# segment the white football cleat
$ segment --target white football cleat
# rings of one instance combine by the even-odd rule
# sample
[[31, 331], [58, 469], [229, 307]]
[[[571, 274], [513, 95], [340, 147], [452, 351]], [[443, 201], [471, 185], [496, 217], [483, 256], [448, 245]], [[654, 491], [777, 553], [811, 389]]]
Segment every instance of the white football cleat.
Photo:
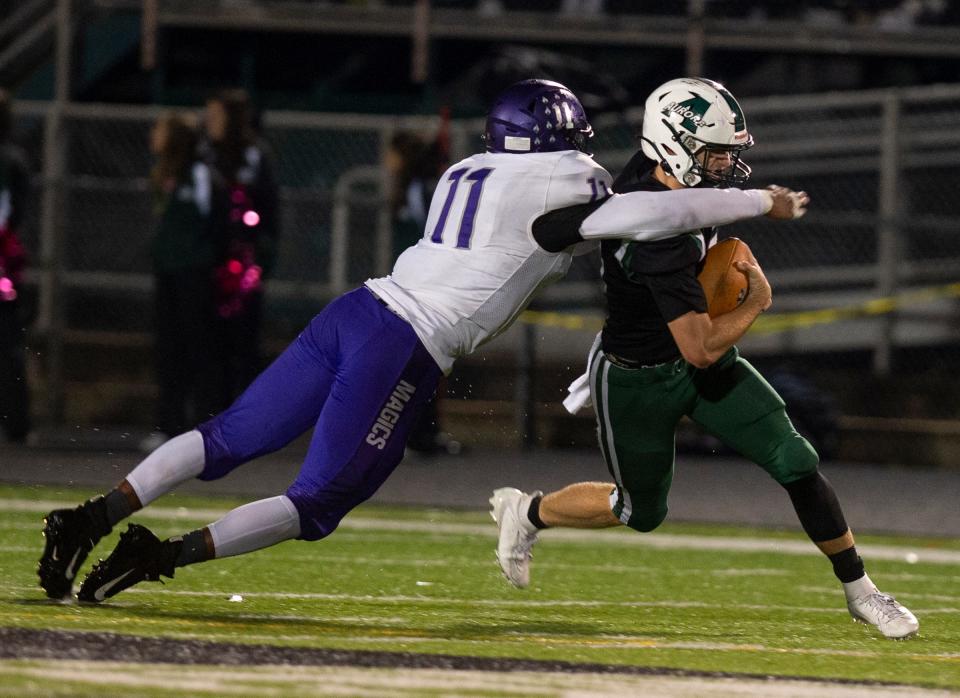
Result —
[[914, 615], [891, 596], [880, 592], [865, 574], [859, 581], [843, 585], [847, 596], [847, 607], [854, 621], [876, 626], [884, 636], [893, 639], [904, 639], [916, 634], [919, 628], [919, 622]]
[[499, 539], [496, 553], [501, 570], [508, 581], [518, 588], [526, 588], [529, 583], [529, 565], [531, 557], [531, 549], [538, 539], [538, 529], [528, 520], [527, 513], [531, 502], [535, 496], [542, 496], [542, 492], [538, 491], [527, 494], [515, 488], [507, 487], [495, 490], [489, 501], [491, 508], [490, 514], [499, 527]]

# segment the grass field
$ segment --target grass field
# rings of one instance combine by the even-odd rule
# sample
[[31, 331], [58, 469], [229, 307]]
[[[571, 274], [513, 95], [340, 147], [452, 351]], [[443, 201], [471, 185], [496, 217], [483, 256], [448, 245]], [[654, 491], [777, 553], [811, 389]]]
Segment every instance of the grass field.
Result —
[[[0, 628], [42, 629], [275, 646], [531, 660], [892, 683], [960, 691], [960, 543], [956, 540], [861, 536], [858, 541], [873, 579], [914, 611], [921, 621], [920, 636], [904, 642], [885, 640], [874, 629], [852, 623], [828, 564], [799, 533], [710, 526], [668, 524], [656, 533], [548, 531], [536, 547], [531, 588], [516, 591], [501, 578], [493, 553], [496, 529], [486, 513], [361, 507], [329, 539], [316, 543], [290, 542], [248, 556], [215, 561], [180, 570], [168, 584], [144, 583], [97, 607], [47, 601], [38, 587], [34, 569], [42, 546], [39, 524], [45, 509], [59, 502], [74, 504], [93, 492], [0, 485], [0, 583]], [[54, 693], [103, 695], [104, 676], [131, 674], [110, 664], [89, 665], [25, 658], [0, 661], [0, 694]], [[173, 496], [134, 517], [164, 537], [207, 523], [238, 501]], [[283, 676], [266, 677], [252, 666], [243, 670], [197, 669], [199, 677], [216, 674], [254, 693], [299, 694], [299, 680], [323, 687], [323, 670], [291, 667]], [[152, 666], [138, 668], [138, 695], [204, 690], [205, 683], [178, 685], [193, 674]], [[550, 681], [527, 679], [537, 695], [561, 695], [576, 679], [552, 687]], [[81, 574], [112, 549], [116, 533], [96, 549]], [[506, 695], [504, 690], [486, 685], [470, 695]], [[415, 691], [416, 695], [450, 695], [432, 686]], [[123, 643], [115, 643], [114, 661], [124, 661]], [[384, 684], [400, 694], [398, 679], [387, 677]], [[15, 648], [7, 647], [3, 656], [18, 657]], [[374, 681], [376, 669], [362, 680]]]

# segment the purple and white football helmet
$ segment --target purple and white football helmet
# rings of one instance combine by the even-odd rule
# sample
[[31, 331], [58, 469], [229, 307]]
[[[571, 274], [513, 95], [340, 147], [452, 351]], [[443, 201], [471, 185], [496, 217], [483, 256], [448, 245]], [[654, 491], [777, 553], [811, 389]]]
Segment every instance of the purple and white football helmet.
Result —
[[487, 152], [508, 153], [546, 152], [569, 150], [585, 151], [587, 140], [592, 137], [593, 131], [580, 101], [570, 90], [560, 83], [538, 79], [530, 79], [516, 83], [499, 95], [488, 114], [484, 136]]

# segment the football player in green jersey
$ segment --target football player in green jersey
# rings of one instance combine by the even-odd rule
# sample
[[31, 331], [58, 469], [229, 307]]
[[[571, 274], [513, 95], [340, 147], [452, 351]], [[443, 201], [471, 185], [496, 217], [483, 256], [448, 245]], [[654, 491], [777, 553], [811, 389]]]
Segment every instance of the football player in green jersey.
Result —
[[[716, 229], [702, 229], [656, 242], [604, 241], [601, 246], [608, 318], [590, 353], [588, 371], [568, 400], [588, 391], [595, 408], [601, 449], [614, 483], [581, 482], [545, 496], [504, 487], [493, 492], [491, 513], [501, 529], [497, 554], [503, 574], [518, 588], [528, 585], [530, 553], [539, 529], [552, 526], [598, 528], [625, 525], [642, 532], [652, 531], [665, 519], [674, 466], [676, 424], [685, 415], [756, 464], [786, 489], [806, 534], [829, 559], [844, 590], [852, 618], [876, 626], [886, 637], [901, 638], [915, 634], [919, 626], [915, 616], [891, 597], [879, 591], [867, 575], [833, 488], [819, 471], [817, 451], [793, 427], [780, 396], [738, 352], [735, 344], [771, 302], [771, 288], [758, 264], [737, 262], [749, 279], [749, 292], [743, 304], [732, 312], [711, 319], [696, 275], [707, 250], [716, 240]], [[614, 192], [663, 191], [688, 187], [743, 185], [751, 171], [740, 157], [753, 143], [739, 104], [724, 86], [706, 79], [681, 77], [656, 88], [646, 101], [641, 149], [614, 183]], [[563, 225], [576, 229], [583, 213], [568, 209], [554, 212], [534, 226], [534, 236], [545, 249], [562, 238]]]

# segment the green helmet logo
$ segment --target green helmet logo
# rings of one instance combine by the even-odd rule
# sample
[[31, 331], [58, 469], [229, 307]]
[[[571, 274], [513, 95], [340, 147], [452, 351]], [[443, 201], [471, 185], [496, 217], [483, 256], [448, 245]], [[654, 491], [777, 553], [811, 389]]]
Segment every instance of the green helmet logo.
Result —
[[705, 123], [704, 115], [710, 106], [710, 102], [700, 95], [691, 93], [691, 98], [681, 101], [672, 101], [665, 105], [662, 112], [665, 116], [673, 113], [683, 117], [681, 125], [684, 129], [694, 133], [701, 127], [711, 128], [714, 123]]

